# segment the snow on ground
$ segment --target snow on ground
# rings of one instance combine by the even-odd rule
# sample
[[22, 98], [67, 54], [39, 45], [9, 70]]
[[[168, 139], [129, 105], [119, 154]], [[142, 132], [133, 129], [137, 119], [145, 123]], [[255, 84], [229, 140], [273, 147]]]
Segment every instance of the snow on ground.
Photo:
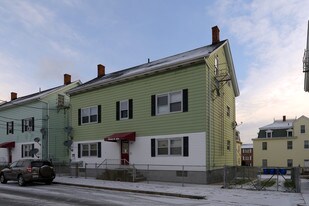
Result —
[[[99, 180], [88, 178], [79, 178], [62, 176], [56, 178], [54, 182], [71, 184], [84, 185], [115, 189], [119, 188], [134, 191], [145, 191], [163, 193], [168, 193], [186, 195], [202, 196], [205, 197], [205, 203], [212, 205], [257, 205], [270, 206], [274, 205], [287, 206], [306, 205], [305, 201], [301, 193], [292, 193], [262, 190], [262, 191], [239, 189], [222, 189], [220, 185], [207, 185], [185, 184], [183, 187], [181, 184], [173, 183], [151, 182], [149, 183], [145, 182], [139, 183], [123, 182]], [[309, 183], [306, 179], [306, 183], [309, 184]], [[309, 194], [302, 194], [305, 195], [309, 195]]]

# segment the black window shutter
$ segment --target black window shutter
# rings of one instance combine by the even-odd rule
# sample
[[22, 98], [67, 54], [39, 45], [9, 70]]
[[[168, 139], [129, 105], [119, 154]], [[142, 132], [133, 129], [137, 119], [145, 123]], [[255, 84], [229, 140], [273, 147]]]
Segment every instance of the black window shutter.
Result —
[[78, 124], [80, 127], [81, 123], [81, 109], [78, 109]]
[[151, 98], [151, 116], [156, 116], [156, 95], [152, 95]]
[[116, 120], [119, 120], [120, 113], [119, 108], [120, 110], [120, 103], [118, 100], [116, 103]]
[[133, 100], [131, 99], [130, 98], [128, 104], [129, 102], [129, 119], [132, 119], [133, 117]]
[[14, 134], [14, 121], [12, 121], [12, 134]]
[[7, 129], [7, 136], [9, 133], [9, 128], [8, 130], [9, 124], [9, 122], [6, 123]]
[[78, 144], [78, 158], [81, 158], [81, 144]]
[[183, 112], [188, 112], [188, 89], [184, 89], [183, 92]]
[[98, 105], [98, 123], [101, 123], [101, 105]]
[[24, 120], [22, 120], [22, 132], [24, 132]]
[[23, 159], [24, 155], [24, 150], [23, 152], [24, 148], [22, 144], [21, 146], [21, 156]]
[[34, 131], [34, 127], [35, 125], [34, 121], [34, 117], [32, 117], [32, 131]]
[[156, 155], [156, 149], [155, 142], [156, 140], [155, 139], [151, 139], [151, 157], [155, 157]]
[[98, 157], [101, 158], [101, 142], [98, 142]]
[[189, 156], [189, 145], [188, 136], [184, 136], [186, 137], [183, 137], [183, 156]]
[[32, 155], [30, 156], [34, 157], [34, 151], [33, 153], [34, 148], [34, 144], [32, 144]]

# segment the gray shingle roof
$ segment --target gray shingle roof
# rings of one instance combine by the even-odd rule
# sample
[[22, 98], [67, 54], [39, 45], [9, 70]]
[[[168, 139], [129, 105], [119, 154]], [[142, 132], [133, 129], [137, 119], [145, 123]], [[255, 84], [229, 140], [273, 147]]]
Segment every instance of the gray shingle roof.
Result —
[[122, 70], [108, 74], [100, 78], [95, 78], [79, 86], [68, 91], [67, 93], [71, 95], [84, 92], [86, 91], [95, 89], [103, 86], [113, 84], [125, 80], [142, 76], [148, 75], [162, 71], [164, 71], [182, 66], [200, 62], [200, 61], [204, 61], [204, 57], [208, 57], [211, 53], [221, 46], [228, 42], [226, 39], [218, 43], [202, 47], [175, 55], [168, 57], [137, 66], [123, 70]]

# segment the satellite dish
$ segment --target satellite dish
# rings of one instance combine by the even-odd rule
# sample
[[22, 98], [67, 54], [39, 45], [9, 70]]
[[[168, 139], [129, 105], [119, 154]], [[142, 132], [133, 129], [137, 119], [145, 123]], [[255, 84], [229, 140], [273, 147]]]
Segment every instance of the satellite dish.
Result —
[[65, 142], [64, 140], [64, 144], [63, 142], [64, 146], [68, 147], [72, 147], [71, 146], [73, 142], [72, 140], [66, 140]]
[[31, 150], [30, 149], [29, 153], [31, 156], [36, 155], [39, 151], [39, 149], [35, 148]]
[[45, 128], [41, 128], [40, 131], [43, 135], [44, 134], [46, 133], [46, 129]]
[[40, 138], [39, 137], [35, 137], [37, 138], [34, 138], [34, 142], [39, 143], [40, 142]]

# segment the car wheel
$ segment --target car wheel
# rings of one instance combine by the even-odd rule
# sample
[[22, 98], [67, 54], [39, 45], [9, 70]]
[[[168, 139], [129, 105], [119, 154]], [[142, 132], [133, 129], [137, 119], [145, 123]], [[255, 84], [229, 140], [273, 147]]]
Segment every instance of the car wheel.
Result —
[[19, 186], [24, 186], [25, 185], [25, 181], [22, 175], [19, 175], [18, 178], [18, 182]]
[[53, 171], [49, 166], [45, 165], [41, 167], [39, 172], [41, 176], [45, 178], [49, 178], [52, 177], [53, 173]]
[[0, 177], [0, 181], [2, 184], [6, 184], [7, 182], [7, 181], [4, 176], [4, 174], [1, 174]]

